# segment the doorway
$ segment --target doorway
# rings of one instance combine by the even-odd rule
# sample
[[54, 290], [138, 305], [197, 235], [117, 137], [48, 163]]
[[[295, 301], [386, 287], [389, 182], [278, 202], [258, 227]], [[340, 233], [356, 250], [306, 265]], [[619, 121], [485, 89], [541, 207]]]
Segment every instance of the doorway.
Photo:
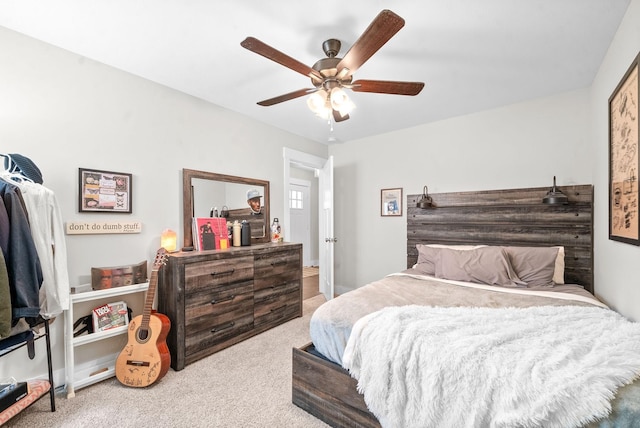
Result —
[[311, 237], [309, 246], [303, 249], [303, 253], [308, 252], [311, 260], [306, 263], [315, 264], [319, 267], [318, 283], [320, 291], [328, 301], [334, 297], [334, 271], [333, 255], [335, 239], [333, 235], [333, 157], [323, 158], [284, 147], [283, 151], [284, 163], [285, 204], [284, 215], [285, 239], [291, 241], [292, 223], [292, 217], [289, 206], [289, 197], [292, 186], [292, 179], [306, 180], [311, 183], [309, 200]]
[[[303, 244], [303, 267], [318, 266], [317, 253], [317, 244], [313, 249], [311, 235], [317, 235], [317, 220], [312, 231], [312, 221], [311, 188], [312, 184], [311, 181], [295, 178], [290, 178], [289, 196], [290, 232], [289, 240], [293, 242], [299, 242]], [[291, 174], [298, 173], [296, 168], [292, 168]], [[301, 171], [300, 174], [309, 173], [306, 171]], [[317, 182], [314, 187], [317, 189]]]
[[[314, 172], [303, 168], [292, 167], [288, 198], [289, 200], [290, 232], [288, 240], [292, 242], [298, 242], [303, 244], [303, 301], [319, 294], [318, 242], [317, 207], [317, 179]], [[296, 176], [305, 178], [292, 178]]]

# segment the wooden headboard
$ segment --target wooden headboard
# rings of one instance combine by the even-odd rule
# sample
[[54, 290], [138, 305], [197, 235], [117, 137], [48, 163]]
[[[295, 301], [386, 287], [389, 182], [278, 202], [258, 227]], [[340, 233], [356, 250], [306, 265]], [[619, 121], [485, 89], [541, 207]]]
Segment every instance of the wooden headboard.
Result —
[[580, 284], [593, 294], [593, 185], [576, 185], [558, 187], [569, 199], [569, 205], [548, 205], [541, 202], [551, 187], [430, 194], [436, 208], [421, 209], [416, 206], [422, 195], [407, 195], [407, 267], [413, 266], [417, 260], [416, 244], [474, 244], [528, 246], [563, 246], [565, 250], [565, 283]]

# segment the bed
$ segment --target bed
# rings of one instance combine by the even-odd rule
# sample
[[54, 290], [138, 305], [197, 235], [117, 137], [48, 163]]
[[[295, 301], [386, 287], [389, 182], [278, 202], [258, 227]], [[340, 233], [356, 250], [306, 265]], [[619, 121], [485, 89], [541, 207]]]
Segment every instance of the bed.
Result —
[[[550, 206], [540, 203], [549, 188], [537, 188], [432, 194], [436, 209], [414, 209], [419, 195], [407, 196], [407, 270], [393, 274], [327, 302], [314, 313], [310, 327], [313, 342], [293, 351], [292, 402], [333, 427], [429, 426], [563, 426], [631, 426], [640, 416], [640, 387], [632, 381], [640, 370], [640, 334], [636, 325], [632, 325], [593, 297], [592, 185], [562, 187], [569, 198], [569, 205]], [[611, 340], [602, 346], [622, 347], [590, 358], [587, 366], [568, 364], [575, 372], [566, 372], [563, 357], [603, 337]], [[514, 384], [526, 390], [523, 397], [546, 395], [547, 383], [526, 384], [526, 380], [546, 377], [556, 380], [556, 399], [535, 406], [512, 399], [518, 394], [503, 386]], [[603, 379], [595, 360], [619, 355], [614, 381], [600, 383], [593, 381]], [[483, 366], [485, 360], [506, 361], [502, 365], [524, 373], [523, 381], [512, 382], [513, 372], [497, 376], [495, 366]], [[586, 382], [599, 384], [589, 396], [581, 396], [583, 387], [571, 380], [586, 372], [594, 378]], [[553, 335], [539, 335], [541, 318], [559, 327]], [[578, 407], [595, 408], [594, 416], [586, 418]], [[570, 395], [581, 397], [577, 405], [561, 400]], [[450, 409], [462, 407], [466, 414], [462, 420]], [[613, 401], [606, 392], [621, 384]], [[609, 411], [605, 403], [613, 402], [612, 416], [602, 419]], [[604, 334], [595, 327], [601, 327], [622, 335]], [[422, 378], [422, 384], [412, 385], [408, 379]], [[530, 330], [531, 336], [520, 337], [523, 330]], [[556, 342], [533, 342], [553, 337]], [[551, 371], [556, 366], [564, 367], [561, 373]], [[411, 390], [400, 394], [390, 393], [399, 389]], [[626, 340], [636, 333], [638, 341]], [[544, 376], [527, 375], [544, 371]], [[518, 348], [528, 348], [521, 356]]]

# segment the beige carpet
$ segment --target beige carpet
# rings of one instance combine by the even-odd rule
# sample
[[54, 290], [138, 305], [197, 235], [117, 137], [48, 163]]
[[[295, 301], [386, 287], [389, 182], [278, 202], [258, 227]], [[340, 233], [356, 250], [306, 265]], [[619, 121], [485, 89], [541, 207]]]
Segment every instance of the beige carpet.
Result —
[[291, 403], [291, 356], [293, 347], [299, 347], [309, 342], [309, 320], [312, 313], [326, 299], [320, 295], [304, 301], [304, 317], [296, 319], [196, 362], [177, 372], [170, 369], [166, 376], [155, 384], [143, 389], [124, 387], [114, 378], [77, 391], [76, 397], [69, 399], [59, 393], [56, 398], [57, 410], [50, 413], [49, 401], [46, 397], [8, 422], [7, 427], [43, 428], [60, 427], [147, 427], [326, 427], [328, 426]]

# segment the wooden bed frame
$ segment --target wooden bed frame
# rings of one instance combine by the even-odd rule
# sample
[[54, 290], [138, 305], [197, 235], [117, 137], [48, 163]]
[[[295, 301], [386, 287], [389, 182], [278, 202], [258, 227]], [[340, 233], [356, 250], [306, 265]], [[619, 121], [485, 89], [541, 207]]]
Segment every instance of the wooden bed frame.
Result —
[[[435, 208], [421, 209], [416, 207], [421, 195], [407, 195], [407, 268], [413, 266], [417, 259], [416, 244], [472, 244], [534, 246], [565, 246], [565, 282], [583, 285], [589, 291], [594, 293], [593, 274], [593, 185], [564, 186], [560, 189], [569, 199], [569, 205], [545, 205], [542, 201], [550, 187], [518, 189], [431, 194]], [[381, 427], [376, 418], [366, 407], [363, 397], [356, 389], [357, 382], [342, 367], [313, 353], [313, 344], [308, 344], [301, 348], [293, 348], [292, 402], [306, 411], [333, 427]]]

